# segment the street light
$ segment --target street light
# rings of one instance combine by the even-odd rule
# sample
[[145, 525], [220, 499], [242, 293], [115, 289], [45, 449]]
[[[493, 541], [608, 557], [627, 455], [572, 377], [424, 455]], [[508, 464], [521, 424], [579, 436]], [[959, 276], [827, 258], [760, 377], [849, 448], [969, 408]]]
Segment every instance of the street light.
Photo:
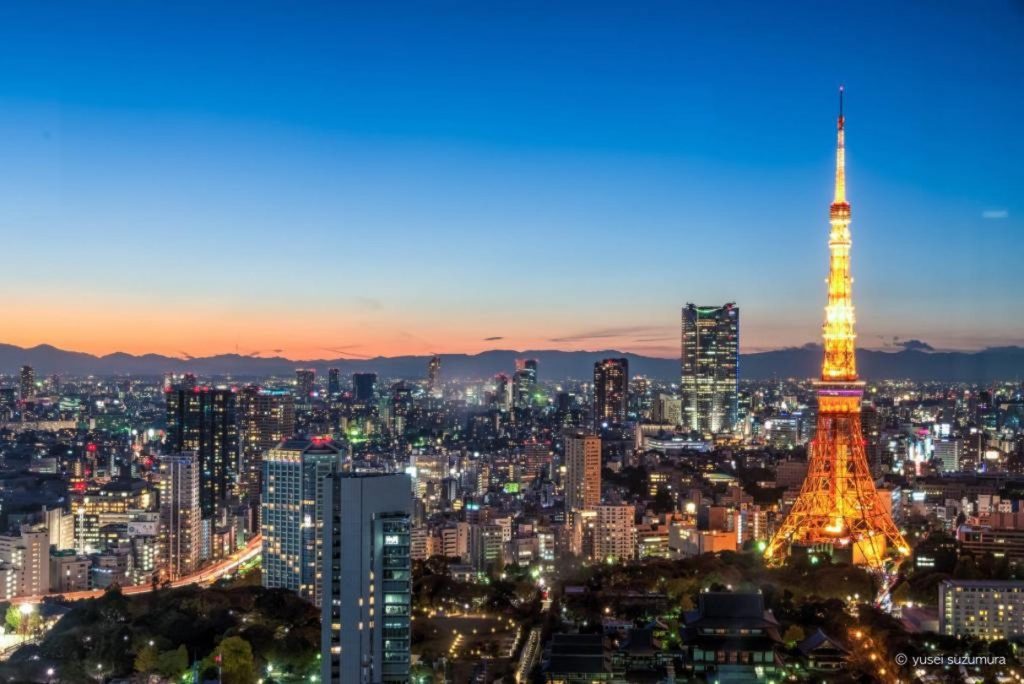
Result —
[[19, 607], [20, 617], [19, 624], [23, 637], [27, 637], [30, 630], [30, 617], [36, 607], [30, 603], [22, 603]]

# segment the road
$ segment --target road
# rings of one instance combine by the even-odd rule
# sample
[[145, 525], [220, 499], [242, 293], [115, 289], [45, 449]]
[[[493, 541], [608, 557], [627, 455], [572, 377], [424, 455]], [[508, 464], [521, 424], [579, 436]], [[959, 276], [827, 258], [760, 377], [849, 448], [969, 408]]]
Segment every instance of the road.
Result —
[[[174, 588], [197, 584], [210, 584], [236, 569], [240, 565], [260, 555], [262, 538], [258, 534], [249, 541], [246, 547], [234, 553], [230, 556], [211, 565], [205, 566], [193, 574], [176, 579], [170, 583], [170, 587]], [[98, 598], [105, 593], [105, 589], [98, 589], [55, 594], [17, 597], [10, 600], [15, 604], [31, 603], [36, 605], [46, 598], [76, 601]], [[152, 584], [125, 586], [121, 590], [124, 595], [144, 594], [153, 591]]]
[[533, 669], [540, 655], [540, 649], [541, 627], [535, 627], [531, 631], [522, 653], [519, 664], [515, 672], [515, 676], [517, 684], [528, 682]]

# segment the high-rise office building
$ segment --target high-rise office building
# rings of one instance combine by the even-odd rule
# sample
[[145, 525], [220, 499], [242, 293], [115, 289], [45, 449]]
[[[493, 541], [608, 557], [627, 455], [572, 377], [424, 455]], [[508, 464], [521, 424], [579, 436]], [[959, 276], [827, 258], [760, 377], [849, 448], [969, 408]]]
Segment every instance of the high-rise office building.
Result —
[[20, 370], [20, 398], [24, 401], [32, 400], [36, 395], [36, 380], [34, 368], [28, 365], [23, 365]]
[[626, 420], [628, 407], [628, 360], [624, 358], [609, 358], [596, 362], [594, 366], [594, 415], [595, 425], [600, 426], [606, 423], [610, 425], [622, 423]]
[[942, 465], [943, 472], [957, 472], [960, 468], [960, 462], [962, 451], [962, 442], [959, 438], [934, 442], [933, 459], [939, 461]]
[[682, 407], [681, 400], [677, 397], [662, 393], [652, 402], [651, 421], [657, 424], [669, 425], [673, 426], [680, 425], [682, 420]]
[[441, 396], [441, 357], [436, 355], [430, 359], [428, 365], [427, 394], [435, 398]]
[[295, 433], [295, 397], [287, 390], [270, 390], [248, 385], [239, 392], [239, 438], [241, 445], [241, 465], [242, 491], [250, 505], [259, 506], [262, 480], [262, 459], [264, 453]]
[[565, 484], [565, 511], [592, 509], [600, 504], [601, 496], [601, 439], [595, 435], [579, 432], [566, 435], [564, 442], [565, 446], [566, 479]]
[[691, 303], [682, 308], [681, 367], [681, 392], [684, 427], [704, 433], [719, 433], [731, 431], [737, 422], [739, 331], [739, 308], [733, 303], [717, 306], [697, 306]]
[[341, 393], [341, 377], [339, 368], [330, 368], [328, 371], [328, 397], [338, 397]]
[[320, 605], [322, 588], [322, 552], [324, 516], [324, 488], [327, 477], [341, 469], [344, 456], [343, 446], [328, 439], [293, 437], [284, 441], [263, 456], [262, 525], [262, 579], [265, 587], [290, 589], [316, 605]]
[[200, 489], [200, 471], [197, 457], [191, 453], [162, 455], [159, 459], [158, 487], [160, 504], [159, 540], [161, 562], [166, 578], [172, 580], [191, 574], [198, 568], [200, 559], [201, 528]]
[[316, 388], [316, 373], [315, 369], [296, 369], [295, 373], [296, 377], [296, 396], [299, 402], [304, 403], [308, 403]]
[[321, 678], [324, 683], [408, 684], [410, 671], [412, 562], [410, 548], [411, 519], [413, 506], [410, 477], [405, 474], [361, 475], [340, 473], [327, 477], [324, 492], [325, 523], [323, 528], [325, 592], [322, 607], [322, 645]]
[[495, 376], [494, 404], [496, 408], [503, 410], [509, 410], [513, 404], [513, 394], [514, 384], [507, 374], [500, 373]]
[[531, 442], [523, 446], [524, 464], [522, 479], [529, 484], [543, 476], [551, 477], [551, 452], [548, 444], [541, 442]]
[[193, 452], [198, 460], [200, 475], [200, 503], [204, 520], [217, 517], [217, 512], [225, 507], [228, 499], [234, 494], [238, 473], [237, 395], [233, 389], [196, 386], [191, 389], [176, 387], [166, 392], [167, 426], [165, 449], [167, 453]]
[[352, 375], [353, 391], [353, 398], [355, 403], [367, 405], [372, 404], [375, 398], [377, 381], [377, 373], [356, 373]]
[[527, 408], [532, 405], [534, 394], [536, 390], [538, 378], [537, 372], [539, 363], [534, 359], [517, 359], [513, 382], [513, 404], [515, 408]]

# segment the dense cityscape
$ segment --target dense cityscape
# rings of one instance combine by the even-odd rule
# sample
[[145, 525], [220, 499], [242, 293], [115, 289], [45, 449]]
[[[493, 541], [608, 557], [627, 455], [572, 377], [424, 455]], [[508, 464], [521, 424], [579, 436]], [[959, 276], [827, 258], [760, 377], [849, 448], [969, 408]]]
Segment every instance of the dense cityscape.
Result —
[[858, 379], [856, 361], [841, 91], [834, 197], [830, 212], [828, 298], [821, 379], [743, 380], [740, 363], [740, 307], [735, 303], [681, 308], [679, 379], [631, 374], [627, 358], [597, 359], [590, 378], [547, 378], [537, 359], [523, 358], [494, 378], [447, 378], [442, 355], [428, 358], [419, 377], [343, 376], [339, 368], [298, 367], [290, 377], [249, 378], [169, 373], [162, 377], [73, 377], [24, 366], [1, 388], [0, 587], [7, 605], [0, 670], [12, 681], [461, 682], [1017, 681], [1021, 676], [1014, 643], [1024, 634], [1024, 391], [1019, 381], [981, 384]]
[[843, 3], [494, 1], [223, 3], [82, 0], [74, 3], [0, 3], [0, 246], [0, 684], [1024, 684], [1024, 304], [1016, 278], [1024, 248], [1024, 137], [1017, 134], [1024, 91], [1024, 15], [1020, 2]]

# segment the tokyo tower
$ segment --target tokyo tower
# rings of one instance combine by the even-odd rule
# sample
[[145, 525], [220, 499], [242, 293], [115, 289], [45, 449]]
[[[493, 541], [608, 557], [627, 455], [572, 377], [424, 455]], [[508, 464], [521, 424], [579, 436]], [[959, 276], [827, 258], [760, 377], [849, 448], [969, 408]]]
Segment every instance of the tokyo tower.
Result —
[[852, 301], [850, 207], [846, 197], [843, 92], [840, 88], [834, 199], [830, 211], [828, 296], [823, 329], [824, 357], [821, 379], [816, 384], [818, 403], [816, 434], [810, 445], [808, 472], [796, 502], [766, 549], [765, 556], [769, 564], [781, 564], [793, 545], [842, 553], [855, 563], [877, 569], [883, 568], [889, 550], [905, 556], [910, 550], [875, 487], [869, 471], [862, 434], [860, 414], [864, 383], [858, 379], [855, 357], [854, 307]]

